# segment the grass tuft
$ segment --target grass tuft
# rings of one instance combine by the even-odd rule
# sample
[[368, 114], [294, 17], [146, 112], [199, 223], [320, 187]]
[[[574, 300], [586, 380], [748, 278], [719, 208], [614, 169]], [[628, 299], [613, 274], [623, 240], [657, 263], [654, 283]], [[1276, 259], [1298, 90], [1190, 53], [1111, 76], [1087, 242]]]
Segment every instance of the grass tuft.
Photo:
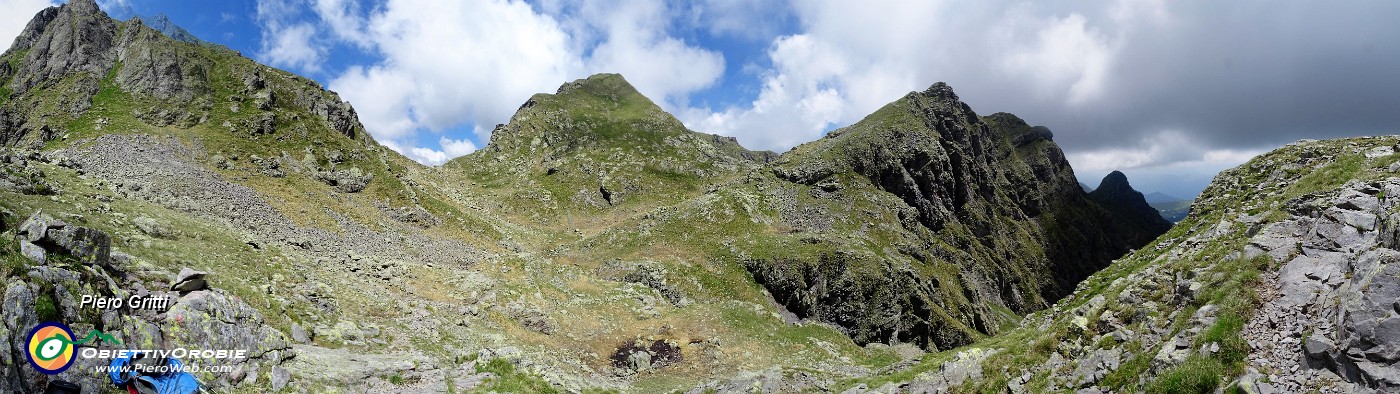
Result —
[[1220, 361], [1211, 357], [1193, 356], [1182, 363], [1164, 372], [1147, 388], [1146, 392], [1150, 394], [1179, 394], [1194, 393], [1205, 394], [1212, 393], [1220, 384], [1222, 380], [1221, 372], [1222, 368]]

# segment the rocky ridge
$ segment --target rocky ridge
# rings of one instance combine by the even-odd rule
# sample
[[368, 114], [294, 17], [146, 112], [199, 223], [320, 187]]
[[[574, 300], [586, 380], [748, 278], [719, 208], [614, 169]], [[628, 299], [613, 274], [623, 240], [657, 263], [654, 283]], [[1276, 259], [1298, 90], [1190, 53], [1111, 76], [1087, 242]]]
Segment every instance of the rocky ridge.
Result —
[[[908, 342], [936, 350], [961, 346], [978, 337], [997, 333], [1000, 307], [1021, 314], [1040, 309], [1067, 293], [1074, 284], [1118, 255], [1155, 237], [1166, 229], [1113, 226], [1114, 216], [1084, 195], [1049, 129], [1031, 126], [1013, 115], [1002, 113], [980, 118], [945, 84], [937, 83], [925, 91], [911, 93], [849, 127], [833, 131], [826, 138], [794, 148], [774, 161], [772, 173], [797, 193], [819, 196], [817, 201], [865, 198], [872, 193], [898, 198], [884, 203], [895, 216], [876, 220], [900, 225], [885, 231], [899, 251], [851, 251], [847, 240], [826, 236], [842, 233], [833, 222], [847, 221], [836, 207], [775, 194], [770, 198], [792, 206], [779, 208], [787, 225], [812, 233], [806, 243], [834, 248], [805, 261], [800, 255], [774, 259], [748, 258], [747, 267], [789, 311], [842, 326], [859, 342]], [[919, 274], [928, 270], [952, 270], [952, 275]], [[857, 232], [873, 232], [868, 225]]]
[[1400, 219], [1392, 194], [1400, 190], [1400, 136], [1297, 142], [1219, 174], [1192, 207], [1192, 215], [1157, 241], [1125, 257], [1081, 283], [1076, 292], [1047, 310], [1029, 315], [1014, 329], [966, 348], [928, 357], [911, 367], [889, 373], [916, 377], [877, 385], [858, 384], [848, 392], [952, 392], [968, 390], [1022, 392], [1071, 391], [1082, 393], [1113, 392], [1209, 392], [1224, 389], [1255, 393], [1311, 392], [1362, 393], [1394, 391], [1399, 368], [1394, 351], [1400, 344], [1390, 327], [1400, 321], [1394, 302], [1400, 278], [1393, 265], [1397, 255], [1394, 226]]
[[[352, 109], [335, 95], [306, 80], [269, 83], [257, 68], [244, 65], [215, 64], [220, 57], [241, 57], [227, 48], [177, 41], [148, 26], [138, 17], [122, 23], [107, 16], [92, 0], [80, 0], [42, 11], [30, 22], [0, 59], [0, 86], [5, 87], [0, 99], [0, 144], [38, 146], [63, 135], [58, 130], [68, 122], [79, 120], [95, 105], [100, 106], [117, 92], [100, 95], [106, 88], [137, 96], [133, 103], [110, 102], [109, 106], [147, 105], [130, 109], [143, 122], [158, 126], [176, 125], [186, 128], [208, 122], [223, 112], [214, 108], [216, 103], [235, 102], [232, 114], [240, 123], [254, 124], [264, 119], [276, 119], [277, 107], [312, 113], [334, 131], [353, 138], [364, 134]], [[238, 115], [237, 102], [255, 98], [261, 113]], [[246, 92], [221, 97], [227, 78], [243, 82]], [[275, 120], [253, 127], [264, 133], [276, 127]], [[284, 95], [281, 101], [273, 100], [277, 95]]]

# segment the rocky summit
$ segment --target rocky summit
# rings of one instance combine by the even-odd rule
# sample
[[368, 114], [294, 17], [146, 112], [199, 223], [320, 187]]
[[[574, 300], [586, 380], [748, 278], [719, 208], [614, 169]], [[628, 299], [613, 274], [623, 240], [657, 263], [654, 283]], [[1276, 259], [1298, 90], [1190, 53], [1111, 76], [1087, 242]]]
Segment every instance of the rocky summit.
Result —
[[1299, 142], [1222, 173], [1190, 208], [1190, 216], [1173, 227], [1116, 171], [1087, 193], [1049, 130], [1007, 113], [979, 115], [942, 82], [901, 97], [855, 123], [781, 154], [745, 149], [733, 138], [692, 131], [616, 74], [591, 75], [529, 98], [480, 150], [437, 167], [422, 166], [375, 142], [347, 102], [308, 79], [259, 64], [235, 52], [194, 37], [165, 18], [113, 20], [91, 0], [78, 0], [39, 12], [0, 59], [0, 377], [0, 392], [39, 392], [67, 381], [85, 392], [122, 392], [102, 370], [113, 357], [78, 355], [67, 369], [48, 375], [32, 364], [31, 331], [49, 321], [70, 328], [75, 349], [238, 350], [238, 357], [182, 356], [200, 385], [220, 392], [1214, 392], [1382, 392], [1400, 389], [1400, 320], [1396, 194], [1400, 192], [1400, 138]]

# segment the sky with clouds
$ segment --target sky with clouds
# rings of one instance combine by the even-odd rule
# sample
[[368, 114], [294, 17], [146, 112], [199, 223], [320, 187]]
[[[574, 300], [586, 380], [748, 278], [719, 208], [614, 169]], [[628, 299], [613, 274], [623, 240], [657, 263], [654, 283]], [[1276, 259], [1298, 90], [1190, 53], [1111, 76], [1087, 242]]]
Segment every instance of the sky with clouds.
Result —
[[[1086, 0], [1073, 2], [983, 1], [696, 0], [682, 3], [653, 0], [357, 0], [245, 1], [99, 0], [104, 9], [118, 19], [163, 13], [201, 38], [227, 46], [257, 60], [316, 79], [352, 103], [375, 139], [420, 162], [435, 165], [483, 146], [493, 125], [504, 122], [533, 93], [554, 91], [561, 83], [599, 72], [617, 72], [694, 130], [737, 137], [746, 148], [782, 151], [849, 124], [902, 95], [945, 80], [979, 113], [1010, 112], [1052, 129], [1082, 181], [1093, 186], [1107, 172], [1122, 169], [1139, 189], [1188, 197], [1197, 193], [1217, 171], [1297, 139], [1399, 133], [1400, 126], [1400, 2]], [[0, 0], [0, 41], [8, 42], [49, 0]]]

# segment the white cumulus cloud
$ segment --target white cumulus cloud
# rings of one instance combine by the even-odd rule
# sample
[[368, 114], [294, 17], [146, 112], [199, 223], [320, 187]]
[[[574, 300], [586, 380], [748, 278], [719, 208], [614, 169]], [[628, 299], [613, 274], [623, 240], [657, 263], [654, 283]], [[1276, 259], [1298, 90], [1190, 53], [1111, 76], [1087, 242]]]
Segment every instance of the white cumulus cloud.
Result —
[[[504, 122], [531, 94], [553, 91], [562, 83], [598, 72], [620, 72], [644, 94], [672, 110], [681, 107], [689, 93], [712, 85], [724, 71], [723, 57], [717, 52], [703, 49], [670, 35], [670, 10], [662, 1], [646, 0], [544, 4], [539, 10], [520, 0], [488, 0], [467, 2], [391, 0], [365, 8], [355, 0], [317, 0], [313, 10], [322, 25], [318, 31], [372, 53], [381, 58], [372, 64], [352, 65], [329, 81], [329, 87], [354, 104], [368, 130], [387, 145], [421, 162], [435, 164], [477, 149], [469, 140], [440, 137], [439, 150], [411, 145], [421, 133], [433, 133], [466, 124], [474, 124], [478, 140], [488, 140], [492, 124]], [[285, 60], [284, 64], [304, 64]]]
[[310, 72], [320, 71], [326, 52], [325, 44], [312, 41], [317, 38], [317, 27], [311, 23], [297, 20], [300, 10], [297, 4], [273, 0], [258, 0], [256, 7], [256, 19], [264, 30], [259, 51], [256, 56], [270, 65]]

